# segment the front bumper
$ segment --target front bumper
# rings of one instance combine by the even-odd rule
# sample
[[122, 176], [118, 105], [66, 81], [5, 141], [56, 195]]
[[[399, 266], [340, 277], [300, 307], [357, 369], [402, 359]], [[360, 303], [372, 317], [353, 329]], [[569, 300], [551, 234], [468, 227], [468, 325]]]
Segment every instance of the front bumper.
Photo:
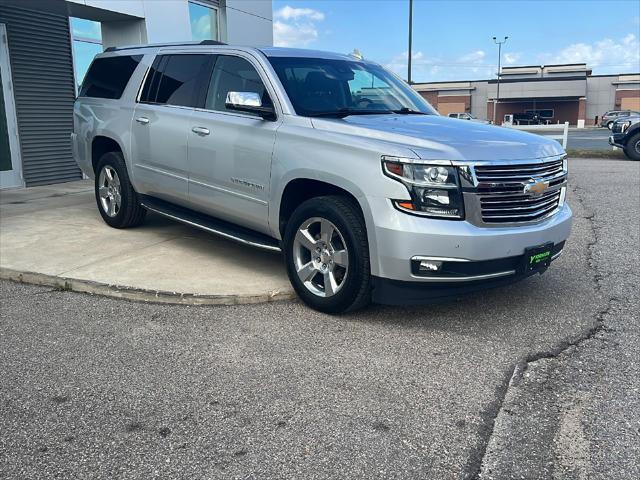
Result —
[[[542, 274], [546, 269], [531, 271], [527, 271], [525, 267], [525, 255], [494, 260], [459, 263], [455, 262], [449, 263], [445, 262], [444, 268], [452, 270], [447, 273], [447, 279], [441, 278], [439, 283], [427, 283], [415, 281], [399, 281], [374, 276], [372, 280], [373, 286], [372, 300], [376, 303], [391, 305], [425, 304], [436, 303], [453, 299], [459, 296], [477, 291], [511, 284], [538, 273]], [[557, 259], [561, 254], [565, 245], [564, 241], [553, 246], [551, 261]]]
[[[550, 243], [560, 246], [569, 236], [572, 223], [572, 212], [566, 202], [556, 214], [536, 224], [502, 227], [479, 227], [466, 221], [440, 220], [414, 216], [398, 212], [386, 198], [368, 198], [376, 223], [374, 230], [376, 251], [372, 258], [372, 274], [378, 278], [399, 282], [408, 282], [433, 286], [439, 282], [413, 274], [411, 259], [415, 257], [441, 257], [459, 260], [459, 265], [483, 265], [483, 270], [479, 274], [487, 274], [504, 272], [513, 268], [497, 268], [493, 271], [484, 269], [488, 261], [503, 261], [524, 255], [526, 248]], [[509, 280], [514, 274], [496, 280]], [[455, 281], [459, 285], [467, 282]], [[469, 283], [474, 283], [476, 279], [471, 279]], [[462, 275], [463, 271], [453, 272]], [[473, 268], [467, 266], [458, 268]]]
[[609, 144], [616, 147], [625, 149], [625, 146], [623, 142], [625, 135], [624, 133], [615, 133], [609, 136]]

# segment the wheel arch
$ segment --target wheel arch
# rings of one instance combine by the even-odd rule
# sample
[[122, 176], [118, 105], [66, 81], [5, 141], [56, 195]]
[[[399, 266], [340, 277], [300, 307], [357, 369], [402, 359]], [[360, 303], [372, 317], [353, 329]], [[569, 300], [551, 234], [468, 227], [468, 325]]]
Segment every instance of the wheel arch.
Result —
[[315, 197], [327, 195], [341, 195], [351, 199], [359, 208], [364, 220], [368, 239], [372, 273], [377, 272], [377, 262], [375, 261], [377, 253], [377, 246], [372, 214], [365, 196], [357, 187], [345, 184], [338, 179], [331, 179], [327, 178], [319, 179], [308, 176], [298, 176], [283, 183], [282, 193], [276, 197], [277, 205], [272, 217], [274, 220], [272, 230], [277, 230], [278, 237], [283, 239], [286, 224], [292, 213], [302, 202]]
[[97, 135], [92, 139], [91, 148], [91, 162], [94, 173], [98, 173], [96, 171], [97, 165], [100, 159], [105, 153], [112, 152], [120, 152], [124, 157], [124, 150], [118, 141], [117, 141], [111, 137], [103, 135]]
[[625, 133], [624, 137], [623, 142], [625, 146], [631, 138], [635, 135], [640, 132], [640, 122], [630, 126]]
[[347, 190], [334, 184], [309, 178], [297, 178], [288, 182], [284, 188], [281, 196], [278, 217], [278, 230], [282, 236], [287, 223], [291, 215], [298, 206], [305, 201], [316, 197], [328, 195], [338, 195], [347, 197], [354, 201], [358, 206], [364, 218], [364, 213], [357, 197]]

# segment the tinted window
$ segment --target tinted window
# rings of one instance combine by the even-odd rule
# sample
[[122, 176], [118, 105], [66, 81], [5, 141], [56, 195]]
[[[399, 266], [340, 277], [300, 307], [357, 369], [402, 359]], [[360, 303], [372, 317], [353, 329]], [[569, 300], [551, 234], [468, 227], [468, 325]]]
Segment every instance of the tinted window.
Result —
[[269, 59], [284, 87], [297, 114], [308, 116], [320, 115], [325, 116], [350, 111], [360, 114], [376, 114], [404, 110], [421, 112], [427, 114], [436, 114], [430, 105], [413, 89], [380, 66], [367, 62], [331, 59], [290, 57], [270, 57]]
[[116, 56], [104, 58], [98, 58], [93, 61], [85, 77], [79, 96], [118, 99], [120, 98], [132, 74], [142, 58], [141, 54], [134, 56]]
[[141, 95], [141, 101], [145, 102], [163, 104], [194, 107], [200, 104], [199, 97], [202, 90], [202, 85], [210, 70], [211, 55], [199, 54], [183, 54], [179, 55], [166, 55], [157, 57], [148, 73]]
[[[228, 111], [225, 105], [227, 93], [231, 91], [238, 92], [250, 92], [257, 93], [261, 96], [263, 106], [271, 106], [272, 102], [255, 68], [247, 61], [239, 57], [229, 56], [219, 56], [215, 64], [209, 87], [205, 105], [206, 109], [221, 111]], [[228, 110], [237, 113], [238, 111]]]
[[157, 93], [157, 89], [161, 76], [162, 65], [166, 62], [167, 58], [166, 56], [157, 56], [146, 77], [142, 92], [141, 91], [140, 101], [145, 102], [155, 102]]

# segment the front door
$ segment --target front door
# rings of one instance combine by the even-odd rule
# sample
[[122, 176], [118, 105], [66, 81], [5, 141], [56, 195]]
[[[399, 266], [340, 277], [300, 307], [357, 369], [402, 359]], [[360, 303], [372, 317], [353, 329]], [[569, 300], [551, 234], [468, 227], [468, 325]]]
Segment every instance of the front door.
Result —
[[217, 55], [208, 89], [204, 109], [196, 109], [191, 119], [191, 127], [189, 137], [189, 197], [193, 206], [210, 214], [232, 222], [236, 222], [268, 234], [268, 204], [272, 153], [279, 121], [267, 121], [256, 115], [229, 110], [224, 106], [228, 91], [259, 93], [265, 106], [271, 101], [271, 97], [258, 70], [248, 57], [229, 55]]
[[179, 204], [186, 204], [188, 200], [188, 179], [187, 148], [188, 136], [191, 131], [191, 118], [194, 106], [198, 100], [197, 95], [210, 72], [211, 55], [178, 53], [157, 56], [148, 74], [132, 119], [132, 160], [135, 185], [141, 193], [151, 195]]
[[6, 29], [4, 24], [0, 24], [0, 188], [6, 188], [24, 186], [22, 175], [22, 169], [15, 108], [9, 59], [8, 43]]

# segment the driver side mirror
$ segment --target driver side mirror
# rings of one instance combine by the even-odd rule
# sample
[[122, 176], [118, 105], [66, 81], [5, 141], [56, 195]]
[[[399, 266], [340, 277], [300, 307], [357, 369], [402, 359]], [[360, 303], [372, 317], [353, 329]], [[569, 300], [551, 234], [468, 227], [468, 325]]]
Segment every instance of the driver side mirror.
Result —
[[273, 106], [263, 106], [261, 97], [258, 93], [252, 92], [240, 92], [228, 91], [225, 103], [226, 109], [255, 114], [261, 116], [263, 119], [272, 121], [276, 119], [275, 111]]

